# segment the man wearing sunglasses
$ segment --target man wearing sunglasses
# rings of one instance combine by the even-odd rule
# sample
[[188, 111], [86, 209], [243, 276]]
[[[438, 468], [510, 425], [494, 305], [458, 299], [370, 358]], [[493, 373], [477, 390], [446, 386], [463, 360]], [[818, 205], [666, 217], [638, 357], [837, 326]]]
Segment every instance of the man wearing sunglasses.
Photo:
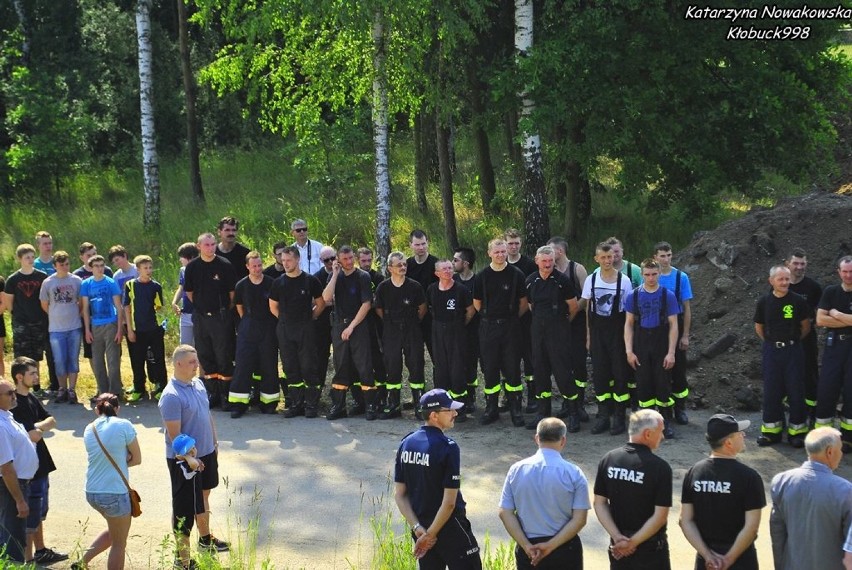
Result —
[[323, 266], [321, 259], [321, 251], [323, 248], [323, 244], [317, 241], [308, 238], [308, 227], [306, 222], [301, 219], [296, 219], [291, 224], [291, 233], [296, 241], [292, 245], [296, 246], [299, 250], [300, 256], [300, 266], [301, 270], [307, 273], [313, 274], [320, 270]]

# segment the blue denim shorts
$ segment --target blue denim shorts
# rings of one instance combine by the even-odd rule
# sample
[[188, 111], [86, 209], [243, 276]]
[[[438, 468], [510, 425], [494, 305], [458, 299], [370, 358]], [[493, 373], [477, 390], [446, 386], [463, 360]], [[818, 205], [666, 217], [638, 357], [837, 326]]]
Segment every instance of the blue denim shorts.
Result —
[[64, 376], [68, 374], [79, 373], [79, 355], [82, 337], [82, 328], [72, 330], [49, 333], [49, 339], [53, 355], [55, 369], [57, 376]]
[[26, 523], [27, 532], [31, 533], [36, 531], [41, 522], [45, 520], [49, 507], [49, 484], [48, 475], [43, 477], [32, 479], [29, 486], [28, 503], [30, 511]]
[[121, 494], [105, 493], [93, 493], [87, 492], [86, 497], [89, 504], [96, 510], [105, 517], [110, 518], [128, 516], [131, 514], [131, 505], [128, 493]]

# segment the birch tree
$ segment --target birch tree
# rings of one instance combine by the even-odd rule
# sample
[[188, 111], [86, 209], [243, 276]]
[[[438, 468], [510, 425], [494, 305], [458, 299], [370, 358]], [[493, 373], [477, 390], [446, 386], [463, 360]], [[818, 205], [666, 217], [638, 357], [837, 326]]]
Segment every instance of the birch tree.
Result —
[[374, 14], [372, 33], [373, 47], [373, 92], [372, 107], [373, 137], [375, 152], [376, 229], [376, 248], [380, 266], [383, 271], [390, 251], [390, 217], [391, 211], [390, 188], [390, 179], [388, 165], [388, 102], [386, 68], [385, 22], [381, 7], [376, 7]]
[[152, 57], [151, 28], [150, 14], [151, 8], [151, 0], [138, 0], [136, 7], [136, 19], [140, 89], [140, 106], [144, 200], [143, 224], [146, 229], [158, 229], [160, 224], [160, 191], [159, 168], [156, 144], [156, 132], [154, 119]]
[[[526, 85], [519, 95], [521, 109], [519, 123], [523, 163], [522, 176], [524, 231], [525, 237], [524, 242], [528, 251], [532, 251], [546, 242], [550, 234], [548, 203], [542, 167], [541, 142], [538, 133], [532, 129], [532, 117], [536, 107]], [[515, 46], [518, 60], [527, 57], [533, 45], [533, 0], [515, 0]]]

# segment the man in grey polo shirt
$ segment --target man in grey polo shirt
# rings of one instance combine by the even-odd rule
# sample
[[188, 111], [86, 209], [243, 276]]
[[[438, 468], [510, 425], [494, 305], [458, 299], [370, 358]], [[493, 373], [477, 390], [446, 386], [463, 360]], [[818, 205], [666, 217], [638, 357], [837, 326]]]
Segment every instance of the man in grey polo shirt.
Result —
[[567, 442], [567, 427], [561, 419], [551, 417], [539, 420], [535, 437], [539, 449], [537, 453], [512, 465], [505, 480], [502, 492], [499, 515], [506, 529], [516, 542], [516, 563], [518, 569], [558, 569], [571, 570], [583, 568], [582, 544], [578, 533], [586, 524], [588, 511], [591, 507], [586, 477], [578, 467], [560, 456]]
[[0, 380], [0, 477], [3, 481], [0, 485], [0, 545], [6, 545], [6, 556], [13, 561], [24, 563], [24, 550], [26, 542], [26, 520], [29, 513], [28, 498], [28, 484], [35, 474], [39, 464], [35, 447], [24, 427], [14, 420], [10, 411], [18, 404], [14, 385], [5, 380]]
[[805, 439], [805, 447], [809, 458], [799, 467], [778, 474], [772, 479], [771, 494], [773, 505], [770, 517], [770, 530], [775, 566], [776, 570], [795, 570], [809, 568], [824, 570], [843, 569], [843, 540], [850, 527], [852, 516], [852, 483], [832, 473], [839, 465], [843, 456], [840, 432], [836, 428], [822, 427], [809, 432]]

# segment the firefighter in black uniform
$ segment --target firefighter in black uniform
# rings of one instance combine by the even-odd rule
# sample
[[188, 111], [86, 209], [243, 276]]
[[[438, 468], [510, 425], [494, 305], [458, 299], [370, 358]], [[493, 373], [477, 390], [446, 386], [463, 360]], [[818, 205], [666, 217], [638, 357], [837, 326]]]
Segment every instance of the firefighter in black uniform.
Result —
[[539, 421], [552, 415], [551, 374], [555, 377], [562, 399], [568, 402], [568, 430], [574, 434], [580, 430], [578, 390], [571, 373], [570, 353], [565, 349], [570, 343], [570, 318], [578, 311], [577, 294], [573, 284], [567, 276], [554, 268], [554, 254], [552, 246], [544, 246], [538, 249], [535, 259], [537, 270], [526, 278], [527, 295], [532, 315], [531, 323], [532, 353], [536, 388], [535, 397], [538, 401], [536, 420], [526, 425], [530, 429], [535, 429]]
[[[317, 356], [317, 372], [321, 388], [325, 385], [328, 369], [329, 359], [331, 352], [331, 321], [332, 305], [326, 304], [324, 310], [317, 318], [315, 322], [315, 341]], [[337, 258], [335, 250], [329, 246], [322, 246], [319, 257], [322, 267], [312, 275], [317, 278], [324, 289], [331, 278], [332, 272], [332, 265]]]
[[[387, 265], [390, 278], [382, 282], [376, 290], [375, 299], [375, 312], [382, 321], [383, 335], [383, 352], [387, 374], [387, 403], [380, 415], [380, 419], [389, 419], [401, 416], [400, 399], [402, 384], [403, 356], [408, 370], [409, 384], [413, 399], [418, 401], [425, 388], [425, 360], [424, 345], [420, 323], [427, 310], [424, 290], [415, 280], [406, 277], [407, 267], [404, 254], [400, 252], [393, 252], [388, 256]], [[415, 413], [420, 420], [419, 413], [415, 409]]]
[[812, 309], [811, 320], [811, 329], [809, 333], [803, 340], [803, 347], [805, 355], [804, 375], [805, 381], [804, 388], [805, 402], [809, 417], [809, 424], [814, 425], [819, 373], [818, 340], [814, 321], [822, 294], [822, 287], [818, 282], [806, 275], [808, 261], [806, 253], [801, 248], [795, 248], [787, 258], [785, 264], [791, 272], [790, 291], [803, 297]]
[[837, 268], [842, 283], [826, 287], [817, 311], [816, 324], [829, 329], [823, 353], [822, 366], [817, 399], [816, 427], [832, 426], [839, 394], [843, 395], [843, 406], [841, 410], [840, 428], [844, 452], [852, 451], [852, 256], [844, 256], [838, 261]]
[[351, 384], [360, 381], [365, 403], [366, 420], [370, 421], [378, 419], [378, 397], [372, 374], [371, 349], [368, 329], [364, 321], [372, 306], [372, 293], [369, 275], [355, 266], [355, 256], [351, 246], [345, 245], [339, 248], [336, 260], [333, 265], [331, 278], [323, 291], [323, 298], [326, 303], [334, 305], [332, 316], [332, 340], [334, 351], [335, 374], [332, 386], [332, 406], [326, 418], [330, 420], [346, 417], [346, 392]]
[[640, 264], [644, 283], [628, 293], [625, 299], [626, 320], [623, 333], [628, 365], [635, 371], [637, 402], [640, 408], [657, 407], [665, 421], [664, 434], [668, 440], [674, 437], [671, 425], [673, 410], [671, 371], [675, 363], [675, 352], [678, 338], [677, 299], [674, 293], [659, 285], [660, 266], [654, 259], [646, 259]]
[[625, 316], [623, 302], [626, 295], [632, 288], [629, 278], [614, 269], [612, 247], [604, 242], [597, 245], [595, 260], [600, 266], [600, 271], [590, 274], [584, 282], [582, 297], [586, 302], [588, 333], [587, 345], [592, 357], [594, 383], [598, 405], [597, 419], [590, 433], [599, 434], [609, 430], [613, 436], [625, 432], [625, 415], [629, 402], [629, 390], [627, 384], [627, 364], [624, 343], [624, 328]]
[[611, 537], [609, 550], [610, 570], [650, 569], [657, 570], [671, 570], [666, 529], [668, 513], [672, 503], [672, 469], [668, 463], [653, 453], [663, 439], [664, 420], [655, 410], [645, 409], [632, 414], [629, 421], [629, 443], [606, 454], [599, 463], [594, 488], [594, 510], [599, 521]]
[[414, 555], [419, 560], [420, 570], [478, 570], [482, 568], [478, 546], [465, 512], [465, 503], [460, 490], [460, 451], [455, 441], [445, 435], [444, 431], [452, 428], [458, 411], [464, 404], [452, 400], [444, 390], [433, 389], [422, 396], [418, 404], [426, 419], [422, 428], [404, 437], [396, 455], [394, 474], [396, 504], [412, 531], [412, 537], [415, 542]]
[[274, 280], [263, 273], [263, 264], [260, 254], [256, 251], [251, 251], [247, 254], [245, 264], [248, 270], [248, 276], [240, 280], [235, 287], [235, 307], [240, 318], [236, 346], [236, 360], [234, 376], [228, 397], [231, 410], [231, 418], [240, 418], [249, 406], [253, 371], [259, 371], [261, 383], [257, 386], [261, 413], [275, 413], [280, 399], [274, 330], [275, 330], [275, 317], [270, 311], [268, 299]]
[[[370, 336], [374, 379], [378, 392], [378, 400], [383, 407], [387, 394], [385, 385], [387, 379], [381, 342], [382, 334], [382, 323], [373, 309], [368, 315], [367, 320]], [[378, 286], [385, 278], [383, 274], [373, 268], [373, 251], [368, 247], [362, 247], [357, 250], [358, 267], [369, 274], [374, 298], [373, 303], [375, 308], [375, 293]]]
[[[432, 332], [434, 380], [435, 387], [447, 390], [453, 399], [463, 402], [468, 401], [468, 386], [465, 371], [466, 326], [475, 313], [472, 300], [472, 293], [464, 286], [454, 282], [452, 262], [445, 259], [437, 262], [435, 271], [439, 281], [430, 285], [426, 293], [427, 303], [433, 317]], [[459, 411], [458, 421], [466, 421], [467, 409], [467, 405]]]
[[300, 252], [297, 246], [285, 246], [281, 258], [285, 273], [274, 281], [268, 301], [270, 311], [278, 320], [276, 331], [277, 342], [288, 383], [288, 393], [292, 403], [284, 415], [288, 418], [304, 415], [309, 418], [317, 418], [321, 383], [318, 375], [315, 320], [324, 312], [325, 303], [322, 297], [322, 286], [317, 278], [302, 271], [300, 267]]
[[236, 276], [233, 266], [224, 258], [215, 254], [216, 242], [213, 234], [205, 233], [199, 236], [197, 245], [200, 255], [187, 264], [185, 271], [185, 291], [194, 308], [192, 317], [194, 341], [200, 365], [205, 373], [204, 381], [208, 394], [211, 408], [221, 406], [228, 409], [229, 384], [233, 377], [234, 365], [235, 341], [232, 309]]
[[[527, 387], [527, 406], [525, 412], [530, 413], [536, 413], [538, 404], [534, 379], [534, 360], [532, 354], [531, 323], [532, 316], [529, 311], [521, 317], [521, 354], [524, 380]], [[504, 236], [507, 246], [508, 257], [507, 262], [521, 270], [525, 278], [537, 271], [536, 263], [529, 257], [521, 253], [522, 239], [519, 231], [513, 228], [505, 230]]]
[[511, 420], [515, 427], [525, 426], [522, 404], [523, 385], [520, 376], [520, 354], [519, 317], [527, 311], [528, 307], [523, 274], [516, 268], [507, 263], [507, 250], [505, 242], [501, 237], [490, 241], [487, 250], [492, 262], [477, 275], [474, 287], [474, 306], [481, 316], [479, 335], [481, 360], [485, 382], [486, 411], [480, 420], [483, 425], [491, 424], [499, 418], [499, 395], [501, 387], [501, 370], [503, 374], [502, 383], [509, 399]]
[[[465, 411], [469, 415], [475, 412], [476, 406], [476, 390], [479, 384], [478, 379], [479, 347], [479, 331], [480, 319], [479, 314], [474, 310], [474, 314], [465, 327], [466, 334], [465, 339], [464, 361], [465, 379], [467, 383], [467, 396], [465, 400]], [[466, 247], [459, 247], [454, 250], [452, 262], [454, 274], [453, 279], [456, 283], [468, 289], [472, 298], [475, 280], [474, 270], [476, 257], [473, 249]]]
[[785, 424], [783, 403], [786, 396], [789, 412], [787, 428], [789, 444], [800, 449], [804, 444], [804, 437], [808, 430], [804, 399], [804, 353], [801, 341], [810, 331], [810, 309], [803, 298], [789, 291], [791, 273], [783, 264], [770, 268], [769, 280], [773, 290], [759, 299], [754, 316], [755, 330], [763, 342], [762, 353], [763, 388], [763, 422], [761, 428], [762, 435], [757, 439], [758, 446], [768, 446], [781, 441]]
[[[430, 254], [428, 238], [424, 231], [416, 229], [410, 233], [409, 242], [413, 255], [406, 260], [408, 268], [407, 277], [420, 283], [425, 295], [428, 286], [437, 281], [434, 272], [434, 264], [439, 260], [435, 256]], [[421, 321], [422, 336], [431, 358], [432, 353], [431, 342], [431, 316], [427, 313]]]

